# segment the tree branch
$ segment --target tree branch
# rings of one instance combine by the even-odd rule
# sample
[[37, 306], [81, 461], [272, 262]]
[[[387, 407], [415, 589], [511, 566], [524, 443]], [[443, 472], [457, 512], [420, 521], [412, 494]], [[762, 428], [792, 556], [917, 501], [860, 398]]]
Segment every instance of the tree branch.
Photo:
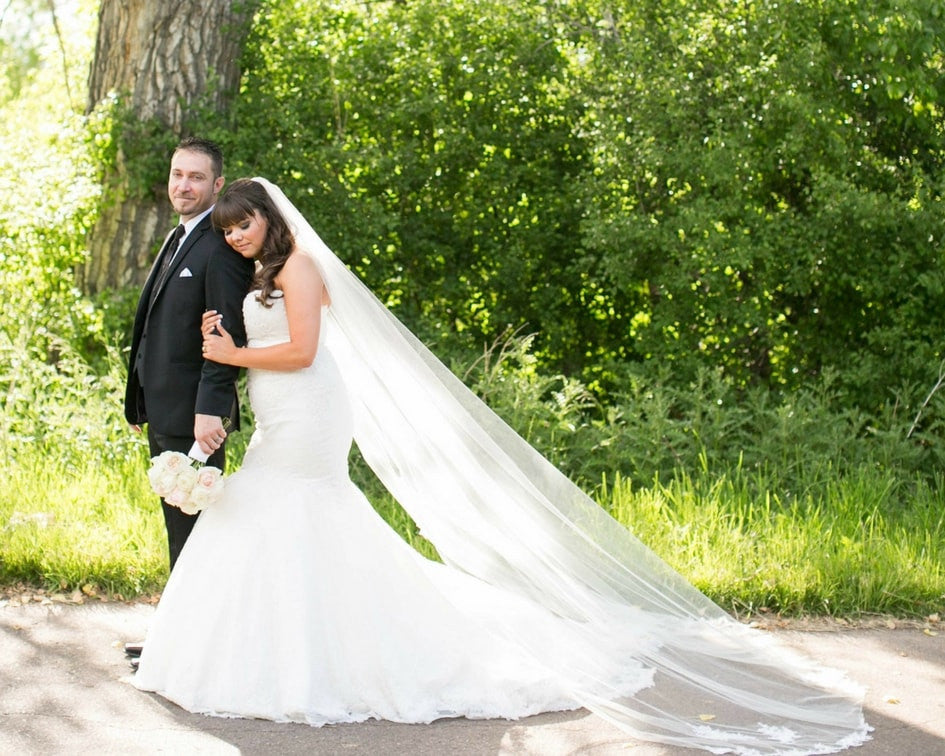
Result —
[[55, 0], [48, 0], [48, 5], [52, 18], [54, 30], [57, 38], [62, 59], [63, 72], [66, 92], [70, 106], [73, 102], [69, 80], [68, 61], [67, 54], [56, 11]]

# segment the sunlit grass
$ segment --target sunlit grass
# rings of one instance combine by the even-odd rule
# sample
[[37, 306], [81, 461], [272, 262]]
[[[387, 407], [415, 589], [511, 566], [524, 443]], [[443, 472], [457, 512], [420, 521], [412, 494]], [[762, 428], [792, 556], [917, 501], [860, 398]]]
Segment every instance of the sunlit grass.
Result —
[[789, 615], [809, 614], [846, 615], [888, 613], [903, 616], [920, 616], [941, 611], [945, 603], [945, 509], [940, 487], [917, 482], [910, 489], [908, 502], [897, 498], [897, 486], [888, 474], [865, 469], [836, 478], [820, 491], [809, 490], [798, 498], [772, 493], [757, 495], [765, 486], [736, 470], [711, 479], [704, 474], [694, 478], [681, 473], [670, 483], [638, 487], [619, 477], [603, 489], [602, 500], [613, 516], [710, 597], [732, 613], [779, 612]]
[[15, 461], [8, 459], [3, 465], [4, 486], [0, 492], [0, 581], [8, 583], [21, 581], [51, 590], [65, 592], [82, 589], [129, 597], [158, 591], [166, 580], [167, 560], [163, 521], [156, 499], [149, 491], [145, 475], [144, 453], [138, 460], [117, 461], [114, 465], [91, 464], [81, 468], [39, 456], [19, 454]]
[[[728, 611], [741, 615], [762, 611], [796, 615], [854, 616], [869, 613], [923, 617], [945, 607], [945, 511], [939, 486], [917, 482], [910, 489], [908, 502], [899, 498], [898, 487], [886, 473], [865, 470], [839, 477], [820, 491], [809, 490], [799, 497], [770, 492], [760, 498], [756, 493], [765, 483], [738, 470], [712, 476], [678, 474], [671, 482], [636, 485], [618, 476], [597, 491], [601, 505], [665, 560]], [[130, 597], [158, 592], [167, 578], [165, 534], [159, 508], [145, 478], [146, 456], [143, 448], [138, 456], [82, 468], [22, 453], [1, 465], [6, 484], [0, 494], [0, 583], [24, 582], [59, 592], [85, 588], [103, 594]], [[436, 554], [401, 508], [368, 482], [367, 491], [379, 512], [403, 538], [428, 557]]]

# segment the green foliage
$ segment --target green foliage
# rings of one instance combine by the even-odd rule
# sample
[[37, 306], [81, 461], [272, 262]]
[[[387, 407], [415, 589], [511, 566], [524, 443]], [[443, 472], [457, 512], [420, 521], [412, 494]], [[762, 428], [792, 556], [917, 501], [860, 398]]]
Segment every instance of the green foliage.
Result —
[[156, 118], [143, 119], [126, 105], [122, 93], [113, 93], [109, 98], [98, 104], [88, 118], [88, 134], [98, 183], [103, 185], [103, 201], [111, 203], [138, 202], [156, 197], [164, 198], [166, 194], [168, 158], [180, 138]]
[[[41, 58], [39, 41], [29, 34], [29, 24], [15, 25], [6, 19], [12, 3], [8, 3], [0, 17], [0, 103], [18, 98], [30, 81], [32, 73], [39, 65]], [[32, 3], [27, 2], [20, 5], [16, 10], [30, 18], [36, 13]]]
[[589, 213], [583, 228], [587, 254], [599, 262], [617, 318], [631, 339], [617, 347], [630, 358], [667, 362], [682, 384], [708, 366], [719, 367], [737, 385], [759, 384], [795, 388], [829, 367], [836, 370], [850, 401], [875, 411], [905, 382], [929, 379], [929, 364], [939, 362], [942, 304], [942, 241], [945, 236], [940, 165], [943, 158], [942, 55], [932, 42], [945, 32], [941, 3], [853, 3], [841, 1], [739, 4], [643, 2], [626, 9], [618, 34], [585, 64], [588, 86], [597, 86], [596, 105], [586, 113], [596, 169], [585, 185]]
[[591, 393], [577, 379], [541, 374], [533, 349], [534, 335], [521, 336], [513, 334], [496, 342], [477, 360], [465, 370], [458, 355], [454, 360], [452, 369], [464, 378], [474, 392], [556, 466], [567, 471], [576, 479], [594, 484], [594, 473], [588, 475], [586, 466], [599, 449], [600, 441], [593, 441], [601, 435], [592, 423], [592, 418], [601, 412]]
[[153, 496], [145, 496], [146, 442], [127, 428], [122, 412], [125, 360], [119, 350], [101, 345], [103, 354], [94, 367], [72, 345], [49, 331], [32, 341], [27, 322], [12, 341], [0, 340], [3, 368], [0, 378], [0, 454], [4, 486], [0, 496], [0, 582], [25, 581], [55, 590], [74, 590], [90, 585], [104, 591], [130, 596], [157, 591], [166, 579], [166, 547], [164, 543], [163, 522]]
[[[734, 388], [720, 370], [700, 372], [690, 384], [680, 387], [674, 379], [628, 368], [621, 379], [625, 389], [606, 404], [599, 404], [580, 381], [539, 373], [529, 337], [516, 336], [493, 346], [465, 371], [458, 369], [460, 357], [453, 358], [453, 369], [521, 435], [572, 478], [589, 490], [616, 473], [638, 485], [667, 485], [682, 471], [698, 471], [710, 478], [738, 470], [759, 483], [754, 493], [759, 501], [774, 492], [786, 502], [829, 487], [834, 481], [872, 469], [898, 480], [897, 494], [908, 501], [919, 484], [932, 485], [945, 463], [939, 420], [923, 428], [924, 414], [908, 415], [893, 403], [874, 416], [854, 408], [844, 408], [836, 374], [829, 372], [803, 389], [779, 395], [764, 387]], [[944, 397], [934, 390], [925, 409], [934, 417], [942, 415]]]
[[535, 353], [543, 367], [583, 379], [599, 396], [620, 388], [613, 364], [648, 361], [671, 367], [672, 379], [685, 386], [703, 369], [720, 369], [733, 384], [793, 389], [830, 368], [851, 402], [875, 412], [895, 395], [911, 403], [939, 360], [945, 273], [942, 257], [943, 59], [938, 41], [945, 35], [941, 2], [876, 3], [800, 0], [792, 3], [640, 2], [507, 3], [496, 0], [420, 3], [271, 2], [263, 5], [246, 52], [236, 134], [223, 135], [232, 156], [231, 172], [264, 174], [284, 185], [333, 246], [410, 326], [432, 338], [463, 344], [489, 343], [511, 327], [535, 332]]
[[[66, 93], [78, 91], [73, 77], [79, 74], [82, 44], [88, 53], [90, 36], [77, 25], [73, 34], [57, 40], [50, 27], [25, 26], [37, 59], [21, 72], [22, 85], [15, 96], [0, 100], [0, 231], [0, 365], [0, 402], [9, 401], [6, 382], [18, 373], [17, 363], [28, 366], [32, 359], [44, 367], [54, 367], [62, 351], [72, 344], [85, 354], [101, 354], [105, 337], [101, 315], [76, 289], [71, 270], [85, 258], [85, 238], [93, 222], [100, 190], [94, 181], [95, 171], [87, 149], [84, 119], [76, 113]], [[1, 38], [17, 28], [17, 22], [48, 15], [48, 4], [22, 0], [7, 4]]]
[[[873, 611], [916, 614], [940, 608], [945, 592], [941, 490], [945, 412], [940, 341], [945, 283], [942, 255], [943, 6], [935, 0], [722, 3], [462, 0], [425, 3], [269, 0], [261, 5], [246, 52], [241, 96], [225, 122], [212, 122], [198, 105], [187, 122], [226, 146], [228, 176], [262, 174], [280, 183], [351, 267], [503, 417], [654, 549], [726, 607], [838, 613]], [[59, 589], [91, 584], [127, 595], [153, 591], [166, 577], [162, 524], [144, 477], [146, 449], [120, 417], [129, 322], [137, 291], [110, 292], [90, 301], [72, 283], [98, 204], [162, 182], [171, 135], [123, 116], [120, 99], [82, 119], [62, 92], [58, 47], [4, 37], [0, 189], [0, 469], [10, 484], [0, 497], [0, 581], [26, 579]], [[418, 550], [435, 555], [411, 521], [354, 457], [353, 476], [385, 518]], [[99, 186], [121, 149], [128, 150], [134, 187]], [[239, 463], [248, 432], [230, 442], [231, 464]], [[64, 70], [74, 92], [79, 65]]]
[[568, 85], [570, 63], [551, 42], [553, 31], [532, 6], [480, 1], [424, 4], [268, 4], [248, 46], [242, 95], [237, 105], [239, 128], [230, 150], [248, 173], [259, 172], [281, 183], [328, 241], [410, 326], [441, 338], [469, 331], [477, 342], [525, 322], [535, 323], [545, 349], [570, 359], [578, 355], [583, 308], [561, 306], [573, 296], [581, 273], [573, 267], [573, 246], [580, 214], [570, 189], [583, 161], [580, 140], [570, 138], [580, 112], [579, 97]]

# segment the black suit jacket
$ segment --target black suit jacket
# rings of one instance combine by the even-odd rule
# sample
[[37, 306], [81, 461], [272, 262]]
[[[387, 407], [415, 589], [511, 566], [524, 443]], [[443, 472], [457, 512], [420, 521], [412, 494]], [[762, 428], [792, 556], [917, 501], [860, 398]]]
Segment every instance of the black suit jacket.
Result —
[[[137, 425], [147, 422], [154, 433], [192, 438], [195, 413], [231, 417], [236, 428], [239, 420], [236, 386], [239, 368], [206, 361], [202, 357], [201, 319], [205, 310], [214, 309], [222, 313], [224, 325], [240, 347], [246, 343], [242, 314], [242, 303], [252, 280], [254, 264], [233, 251], [213, 227], [207, 214], [185, 239], [163, 281], [158, 282], [158, 264], [152, 267], [138, 302], [133, 331], [125, 400], [125, 415], [128, 422]], [[152, 288], [160, 286], [152, 301]]]

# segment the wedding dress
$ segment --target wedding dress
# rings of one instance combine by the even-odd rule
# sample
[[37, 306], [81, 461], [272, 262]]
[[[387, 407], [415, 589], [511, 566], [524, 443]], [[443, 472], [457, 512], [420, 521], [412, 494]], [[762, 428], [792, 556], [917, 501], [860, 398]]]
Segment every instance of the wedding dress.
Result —
[[[201, 515], [166, 587], [149, 629], [135, 684], [195, 712], [320, 724], [377, 718], [422, 723], [449, 716], [516, 718], [541, 711], [586, 707], [637, 737], [724, 754], [829, 754], [869, 740], [856, 687], [836, 671], [824, 669], [733, 620], [640, 543], [502, 422], [411, 335], [335, 257], [277, 187], [259, 178], [293, 227], [299, 247], [315, 258], [331, 294], [332, 306], [323, 312], [322, 340], [312, 367], [296, 372], [249, 371], [249, 391], [257, 425], [241, 469], [227, 478], [224, 499]], [[347, 476], [347, 454], [353, 436], [367, 462], [435, 546], [443, 564], [421, 558], [386, 525]], [[243, 306], [250, 346], [273, 344], [289, 338], [284, 306], [278, 295], [265, 307], [250, 293]]]
[[[503, 637], [503, 624], [538, 630], [550, 621], [560, 631], [532, 641], [547, 644], [546, 652], [567, 653], [567, 624], [534, 605], [518, 604], [502, 592], [420, 556], [383, 521], [348, 477], [347, 458], [352, 436], [352, 417], [341, 374], [328, 348], [322, 343], [311, 368], [292, 372], [250, 370], [248, 388], [257, 426], [240, 469], [226, 479], [225, 498], [202, 513], [170, 578], [148, 632], [134, 685], [157, 692], [193, 712], [320, 724], [380, 718], [404, 722], [429, 722], [445, 716], [512, 717], [578, 706], [557, 676]], [[275, 296], [265, 308], [251, 292], [243, 304], [249, 347], [286, 342], [288, 329], [283, 298]], [[628, 657], [623, 684], [628, 693], [649, 684], [650, 674]], [[490, 612], [501, 608], [490, 628]]]

